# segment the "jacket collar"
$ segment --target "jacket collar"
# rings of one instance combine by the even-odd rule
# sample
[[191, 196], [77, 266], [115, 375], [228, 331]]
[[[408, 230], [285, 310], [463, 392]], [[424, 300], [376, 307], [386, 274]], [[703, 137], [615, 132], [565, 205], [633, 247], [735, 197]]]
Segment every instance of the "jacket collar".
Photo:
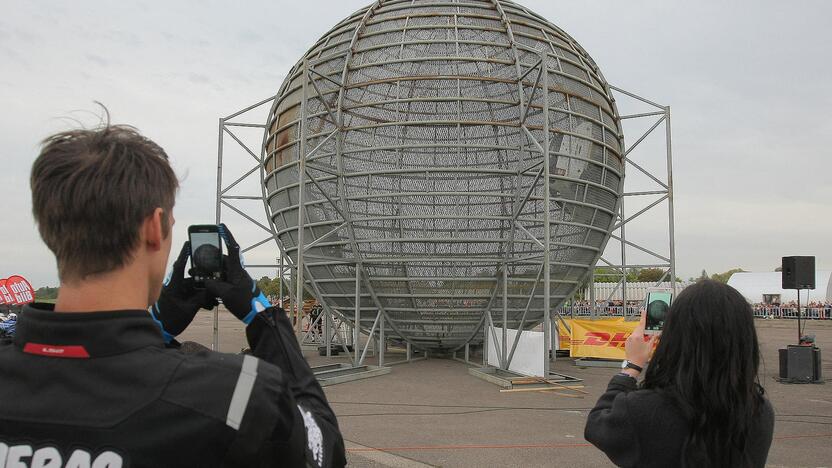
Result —
[[16, 325], [15, 344], [27, 353], [55, 357], [82, 358], [111, 356], [150, 346], [165, 347], [159, 326], [153, 322], [147, 310], [129, 310], [80, 313], [70, 312], [54, 312], [54, 305], [48, 304], [36, 303], [24, 307], [20, 314]]

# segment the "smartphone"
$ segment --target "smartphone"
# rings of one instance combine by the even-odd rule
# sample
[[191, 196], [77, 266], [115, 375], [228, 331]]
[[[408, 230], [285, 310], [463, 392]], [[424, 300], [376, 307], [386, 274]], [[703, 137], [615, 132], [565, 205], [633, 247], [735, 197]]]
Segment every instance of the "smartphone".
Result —
[[644, 334], [660, 334], [663, 328], [667, 313], [671, 305], [673, 296], [672, 292], [668, 290], [649, 290], [645, 302], [646, 316]]
[[191, 263], [192, 269], [190, 273], [194, 280], [196, 288], [204, 288], [204, 284], [205, 280], [212, 279], [220, 280], [222, 276], [222, 264], [223, 260], [222, 249], [222, 241], [220, 235], [218, 225], [191, 225], [188, 229], [189, 238], [191, 250]]

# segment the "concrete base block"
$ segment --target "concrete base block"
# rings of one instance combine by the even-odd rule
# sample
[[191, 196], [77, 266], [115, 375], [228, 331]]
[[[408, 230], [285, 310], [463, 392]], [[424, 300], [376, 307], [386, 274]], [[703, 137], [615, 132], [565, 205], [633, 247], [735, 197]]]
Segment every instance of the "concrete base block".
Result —
[[330, 364], [332, 365], [320, 366], [313, 368], [316, 378], [322, 387], [342, 383], [384, 375], [391, 372], [391, 367], [384, 367], [365, 365], [354, 367], [344, 364]]
[[620, 368], [623, 361], [619, 360], [596, 358], [579, 358], [574, 361], [574, 365], [581, 367], [593, 367], [616, 368]]

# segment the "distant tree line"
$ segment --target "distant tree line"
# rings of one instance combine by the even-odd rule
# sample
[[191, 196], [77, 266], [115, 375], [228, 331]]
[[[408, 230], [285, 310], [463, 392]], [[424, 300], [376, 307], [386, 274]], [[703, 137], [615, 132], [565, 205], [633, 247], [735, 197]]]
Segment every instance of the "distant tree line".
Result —
[[[627, 282], [657, 282], [664, 277], [664, 281], [670, 281], [665, 276], [666, 270], [659, 268], [629, 268], [626, 275]], [[621, 274], [618, 269], [603, 267], [597, 267], [595, 270], [595, 281], [599, 283], [618, 283], [621, 279]], [[688, 281], [693, 282], [702, 279], [711, 279], [723, 283], [727, 283], [733, 274], [747, 271], [741, 268], [734, 268], [727, 271], [710, 275], [703, 269], [699, 277], [690, 277]], [[675, 282], [682, 282], [681, 278], [677, 277]], [[774, 271], [780, 271], [779, 267]]]
[[45, 301], [54, 300], [58, 298], [59, 287], [54, 287], [44, 286], [35, 290], [35, 301]]
[[[272, 278], [268, 276], [262, 276], [257, 282], [258, 288], [267, 296], [276, 297], [280, 297], [280, 286], [281, 282], [279, 278]], [[294, 295], [296, 288], [296, 282], [292, 281], [283, 281], [283, 296], [289, 296], [290, 292]], [[304, 300], [313, 299], [313, 296], [308, 291], [304, 291]]]
[[[665, 276], [666, 270], [659, 268], [628, 268], [626, 272], [627, 282], [657, 282], [661, 279], [670, 280]], [[602, 283], [618, 283], [621, 279], [621, 274], [618, 269], [606, 267], [595, 267], [595, 282]], [[741, 268], [734, 268], [727, 271], [710, 275], [703, 269], [699, 277], [691, 277], [687, 280], [692, 282], [702, 279], [711, 279], [723, 283], [727, 283], [733, 274], [747, 271]], [[257, 282], [258, 287], [268, 296], [278, 297], [280, 293], [280, 279], [263, 276]], [[36, 300], [50, 302], [56, 300], [59, 291], [59, 287], [42, 286], [35, 291]], [[283, 295], [288, 296], [290, 291], [294, 293], [296, 287], [293, 281], [284, 281], [283, 288]], [[304, 300], [313, 298], [310, 293], [304, 290]], [[782, 271], [779, 266], [773, 270], [777, 272]], [[682, 282], [681, 278], [677, 277], [675, 282]]]
[[[626, 272], [627, 282], [657, 282], [664, 278], [664, 281], [670, 281], [669, 274], [665, 278], [666, 270], [659, 268], [629, 268]], [[600, 283], [618, 283], [621, 279], [621, 273], [617, 268], [597, 267], [595, 270], [595, 282]], [[676, 277], [676, 282], [682, 282], [681, 278]]]

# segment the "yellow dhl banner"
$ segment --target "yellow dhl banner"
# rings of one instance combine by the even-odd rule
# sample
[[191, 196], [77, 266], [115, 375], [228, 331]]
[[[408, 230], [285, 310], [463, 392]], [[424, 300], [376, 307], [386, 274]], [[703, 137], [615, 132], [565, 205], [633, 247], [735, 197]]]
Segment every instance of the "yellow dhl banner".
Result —
[[571, 329], [571, 337], [562, 322], [558, 321], [558, 330], [560, 337], [560, 349], [570, 349], [570, 357], [591, 357], [613, 359], [625, 359], [625, 351], [624, 347], [626, 340], [637, 325], [639, 321], [625, 321], [623, 317], [598, 320], [574, 319], [566, 319]]
[[571, 335], [564, 322], [570, 323], [570, 329], [571, 327], [571, 319], [556, 320], [557, 325], [557, 329], [559, 337], [558, 343], [559, 345], [558, 350], [569, 350], [571, 342]]

